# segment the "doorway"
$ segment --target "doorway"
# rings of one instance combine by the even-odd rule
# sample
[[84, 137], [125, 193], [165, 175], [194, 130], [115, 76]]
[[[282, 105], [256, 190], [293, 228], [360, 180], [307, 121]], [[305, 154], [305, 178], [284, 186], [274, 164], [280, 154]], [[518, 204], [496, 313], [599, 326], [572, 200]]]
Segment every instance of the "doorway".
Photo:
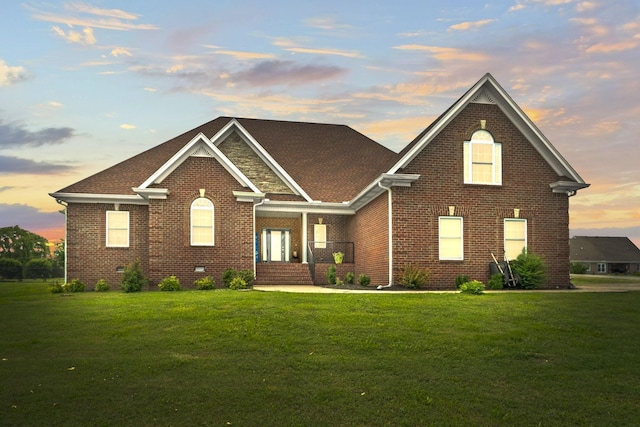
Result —
[[262, 254], [261, 258], [263, 262], [290, 262], [290, 245], [291, 233], [290, 229], [284, 229], [266, 228], [262, 230], [261, 249]]

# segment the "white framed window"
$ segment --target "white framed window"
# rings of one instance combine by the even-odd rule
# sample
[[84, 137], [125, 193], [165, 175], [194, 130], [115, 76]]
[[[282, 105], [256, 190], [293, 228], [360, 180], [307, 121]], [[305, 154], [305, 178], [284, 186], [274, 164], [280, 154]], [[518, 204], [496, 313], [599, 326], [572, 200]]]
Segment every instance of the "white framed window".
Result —
[[214, 205], [208, 198], [201, 197], [194, 200], [191, 205], [191, 246], [214, 246]]
[[501, 144], [495, 142], [491, 134], [485, 130], [479, 130], [473, 133], [470, 141], [465, 141], [463, 146], [464, 156], [464, 183], [469, 184], [498, 185], [502, 185], [502, 153]]
[[527, 248], [527, 219], [505, 218], [504, 221], [504, 248], [506, 257], [511, 260], [517, 258], [517, 256], [521, 254], [523, 250]]
[[106, 247], [129, 247], [129, 230], [130, 226], [129, 219], [130, 221], [129, 211], [106, 211]]
[[327, 248], [327, 231], [326, 224], [314, 224], [314, 248]]
[[598, 263], [597, 266], [597, 272], [600, 273], [606, 273], [607, 271], [606, 267], [606, 263]]
[[463, 217], [443, 216], [439, 218], [439, 260], [463, 260]]

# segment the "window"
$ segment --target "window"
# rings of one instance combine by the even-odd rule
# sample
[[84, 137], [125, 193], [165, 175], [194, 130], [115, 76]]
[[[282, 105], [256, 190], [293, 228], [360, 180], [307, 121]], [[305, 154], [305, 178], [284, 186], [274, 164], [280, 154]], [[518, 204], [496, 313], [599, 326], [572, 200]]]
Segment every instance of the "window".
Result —
[[314, 224], [314, 248], [326, 248], [327, 246], [326, 241], [327, 243], [327, 231], [326, 224]]
[[597, 266], [597, 272], [600, 273], [606, 273], [606, 263], [598, 263]]
[[129, 211], [106, 211], [106, 247], [129, 247]]
[[464, 182], [468, 184], [477, 184], [498, 185], [502, 185], [501, 148], [501, 143], [495, 143], [491, 134], [485, 130], [479, 130], [473, 133], [470, 141], [464, 142]]
[[439, 260], [463, 260], [463, 218], [459, 217], [439, 217]]
[[191, 205], [191, 246], [214, 246], [214, 208], [213, 204], [208, 198], [200, 197], [193, 201]]
[[518, 219], [504, 218], [504, 248], [506, 257], [511, 260], [517, 258], [517, 256], [521, 254], [523, 250], [527, 248], [527, 219]]

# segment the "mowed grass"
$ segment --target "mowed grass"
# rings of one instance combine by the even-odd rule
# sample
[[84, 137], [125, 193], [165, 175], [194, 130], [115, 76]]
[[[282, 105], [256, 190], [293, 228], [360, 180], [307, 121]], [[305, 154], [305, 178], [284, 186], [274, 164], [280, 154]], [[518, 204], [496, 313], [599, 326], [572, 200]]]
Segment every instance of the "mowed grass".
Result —
[[640, 293], [493, 293], [473, 297], [454, 293], [302, 294], [248, 291], [194, 291], [172, 292], [51, 294], [44, 283], [0, 283], [0, 425], [15, 426], [59, 425], [70, 426], [492, 426], [631, 426], [640, 424]]

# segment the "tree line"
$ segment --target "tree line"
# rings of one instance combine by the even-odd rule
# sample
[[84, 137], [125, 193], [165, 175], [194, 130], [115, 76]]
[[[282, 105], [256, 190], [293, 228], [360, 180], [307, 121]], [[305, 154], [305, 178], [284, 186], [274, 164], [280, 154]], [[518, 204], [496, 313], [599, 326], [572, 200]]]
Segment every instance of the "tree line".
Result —
[[[17, 226], [13, 226], [0, 228], [0, 280], [10, 279], [14, 280], [31, 279], [44, 279], [64, 276], [65, 248], [65, 242], [63, 241], [51, 244], [42, 236], [23, 229]], [[53, 245], [53, 252], [49, 249]]]

